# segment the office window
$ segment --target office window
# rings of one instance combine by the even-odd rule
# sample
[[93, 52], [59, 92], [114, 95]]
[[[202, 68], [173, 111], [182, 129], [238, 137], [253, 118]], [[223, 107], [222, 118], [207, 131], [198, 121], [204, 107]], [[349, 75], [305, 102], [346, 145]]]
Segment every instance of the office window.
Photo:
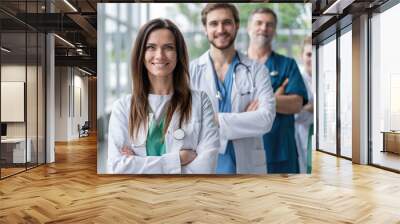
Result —
[[398, 42], [400, 38], [400, 33], [393, 27], [398, 27], [398, 21], [400, 21], [400, 5], [397, 5], [380, 14], [376, 14], [371, 18], [372, 40], [371, 58], [372, 62], [371, 85], [371, 119], [372, 123], [371, 127], [372, 141], [372, 163], [378, 165], [393, 169], [400, 170], [400, 102], [399, 98], [400, 94], [400, 64], [398, 58], [398, 52], [400, 52], [400, 46]]
[[345, 33], [341, 35], [340, 40], [340, 149], [341, 155], [350, 158], [352, 157], [352, 34], [351, 29]]
[[320, 45], [318, 49], [318, 91], [318, 149], [332, 153], [336, 153], [336, 97], [337, 93], [336, 88], [336, 41], [335, 37], [331, 37], [327, 42]]

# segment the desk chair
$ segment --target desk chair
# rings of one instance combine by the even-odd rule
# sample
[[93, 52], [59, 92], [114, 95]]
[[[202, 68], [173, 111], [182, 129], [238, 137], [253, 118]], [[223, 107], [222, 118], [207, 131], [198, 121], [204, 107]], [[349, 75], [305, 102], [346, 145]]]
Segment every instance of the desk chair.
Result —
[[79, 138], [82, 137], [86, 137], [90, 134], [88, 132], [90, 128], [89, 121], [85, 121], [84, 126], [83, 124], [81, 128], [79, 124], [78, 125]]

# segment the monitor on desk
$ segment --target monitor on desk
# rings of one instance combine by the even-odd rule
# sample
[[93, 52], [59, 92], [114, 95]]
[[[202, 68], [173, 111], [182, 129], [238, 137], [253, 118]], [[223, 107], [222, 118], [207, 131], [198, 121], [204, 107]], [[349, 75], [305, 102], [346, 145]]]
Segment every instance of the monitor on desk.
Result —
[[7, 136], [7, 124], [5, 123], [1, 123], [1, 137], [4, 138]]

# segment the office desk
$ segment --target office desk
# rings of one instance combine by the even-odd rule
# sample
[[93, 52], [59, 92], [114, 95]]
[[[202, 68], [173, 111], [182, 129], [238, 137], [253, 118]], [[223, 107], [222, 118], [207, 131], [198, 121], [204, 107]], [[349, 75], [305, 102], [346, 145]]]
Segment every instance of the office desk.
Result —
[[395, 132], [391, 131], [384, 131], [380, 133], [383, 133], [383, 151], [381, 152], [390, 152], [398, 154], [400, 154], [400, 132], [398, 131]]
[[[31, 149], [32, 142], [30, 138], [27, 138], [27, 149], [25, 154], [25, 138], [7, 138], [5, 139], [1, 139], [1, 159], [6, 161], [4, 162], [7, 163], [20, 163], [31, 162], [31, 156], [32, 158]], [[24, 160], [27, 159], [27, 161]]]

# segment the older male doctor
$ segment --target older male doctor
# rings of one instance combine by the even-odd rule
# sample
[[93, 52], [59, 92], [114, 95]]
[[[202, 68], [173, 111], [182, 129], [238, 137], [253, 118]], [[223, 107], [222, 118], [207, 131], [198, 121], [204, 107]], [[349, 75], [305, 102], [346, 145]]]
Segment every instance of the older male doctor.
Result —
[[239, 28], [239, 22], [238, 9], [231, 3], [208, 3], [202, 11], [202, 22], [208, 39], [210, 43], [210, 49], [199, 58], [195, 59], [190, 66], [191, 88], [202, 90], [209, 94], [214, 110], [220, 112], [216, 115], [220, 128], [220, 146], [217, 167], [217, 173], [222, 174], [249, 173], [266, 173], [266, 160], [261, 136], [271, 129], [275, 116], [275, 100], [269, 77], [267, 68], [261, 64], [251, 60], [237, 51], [234, 46], [235, 38]]

